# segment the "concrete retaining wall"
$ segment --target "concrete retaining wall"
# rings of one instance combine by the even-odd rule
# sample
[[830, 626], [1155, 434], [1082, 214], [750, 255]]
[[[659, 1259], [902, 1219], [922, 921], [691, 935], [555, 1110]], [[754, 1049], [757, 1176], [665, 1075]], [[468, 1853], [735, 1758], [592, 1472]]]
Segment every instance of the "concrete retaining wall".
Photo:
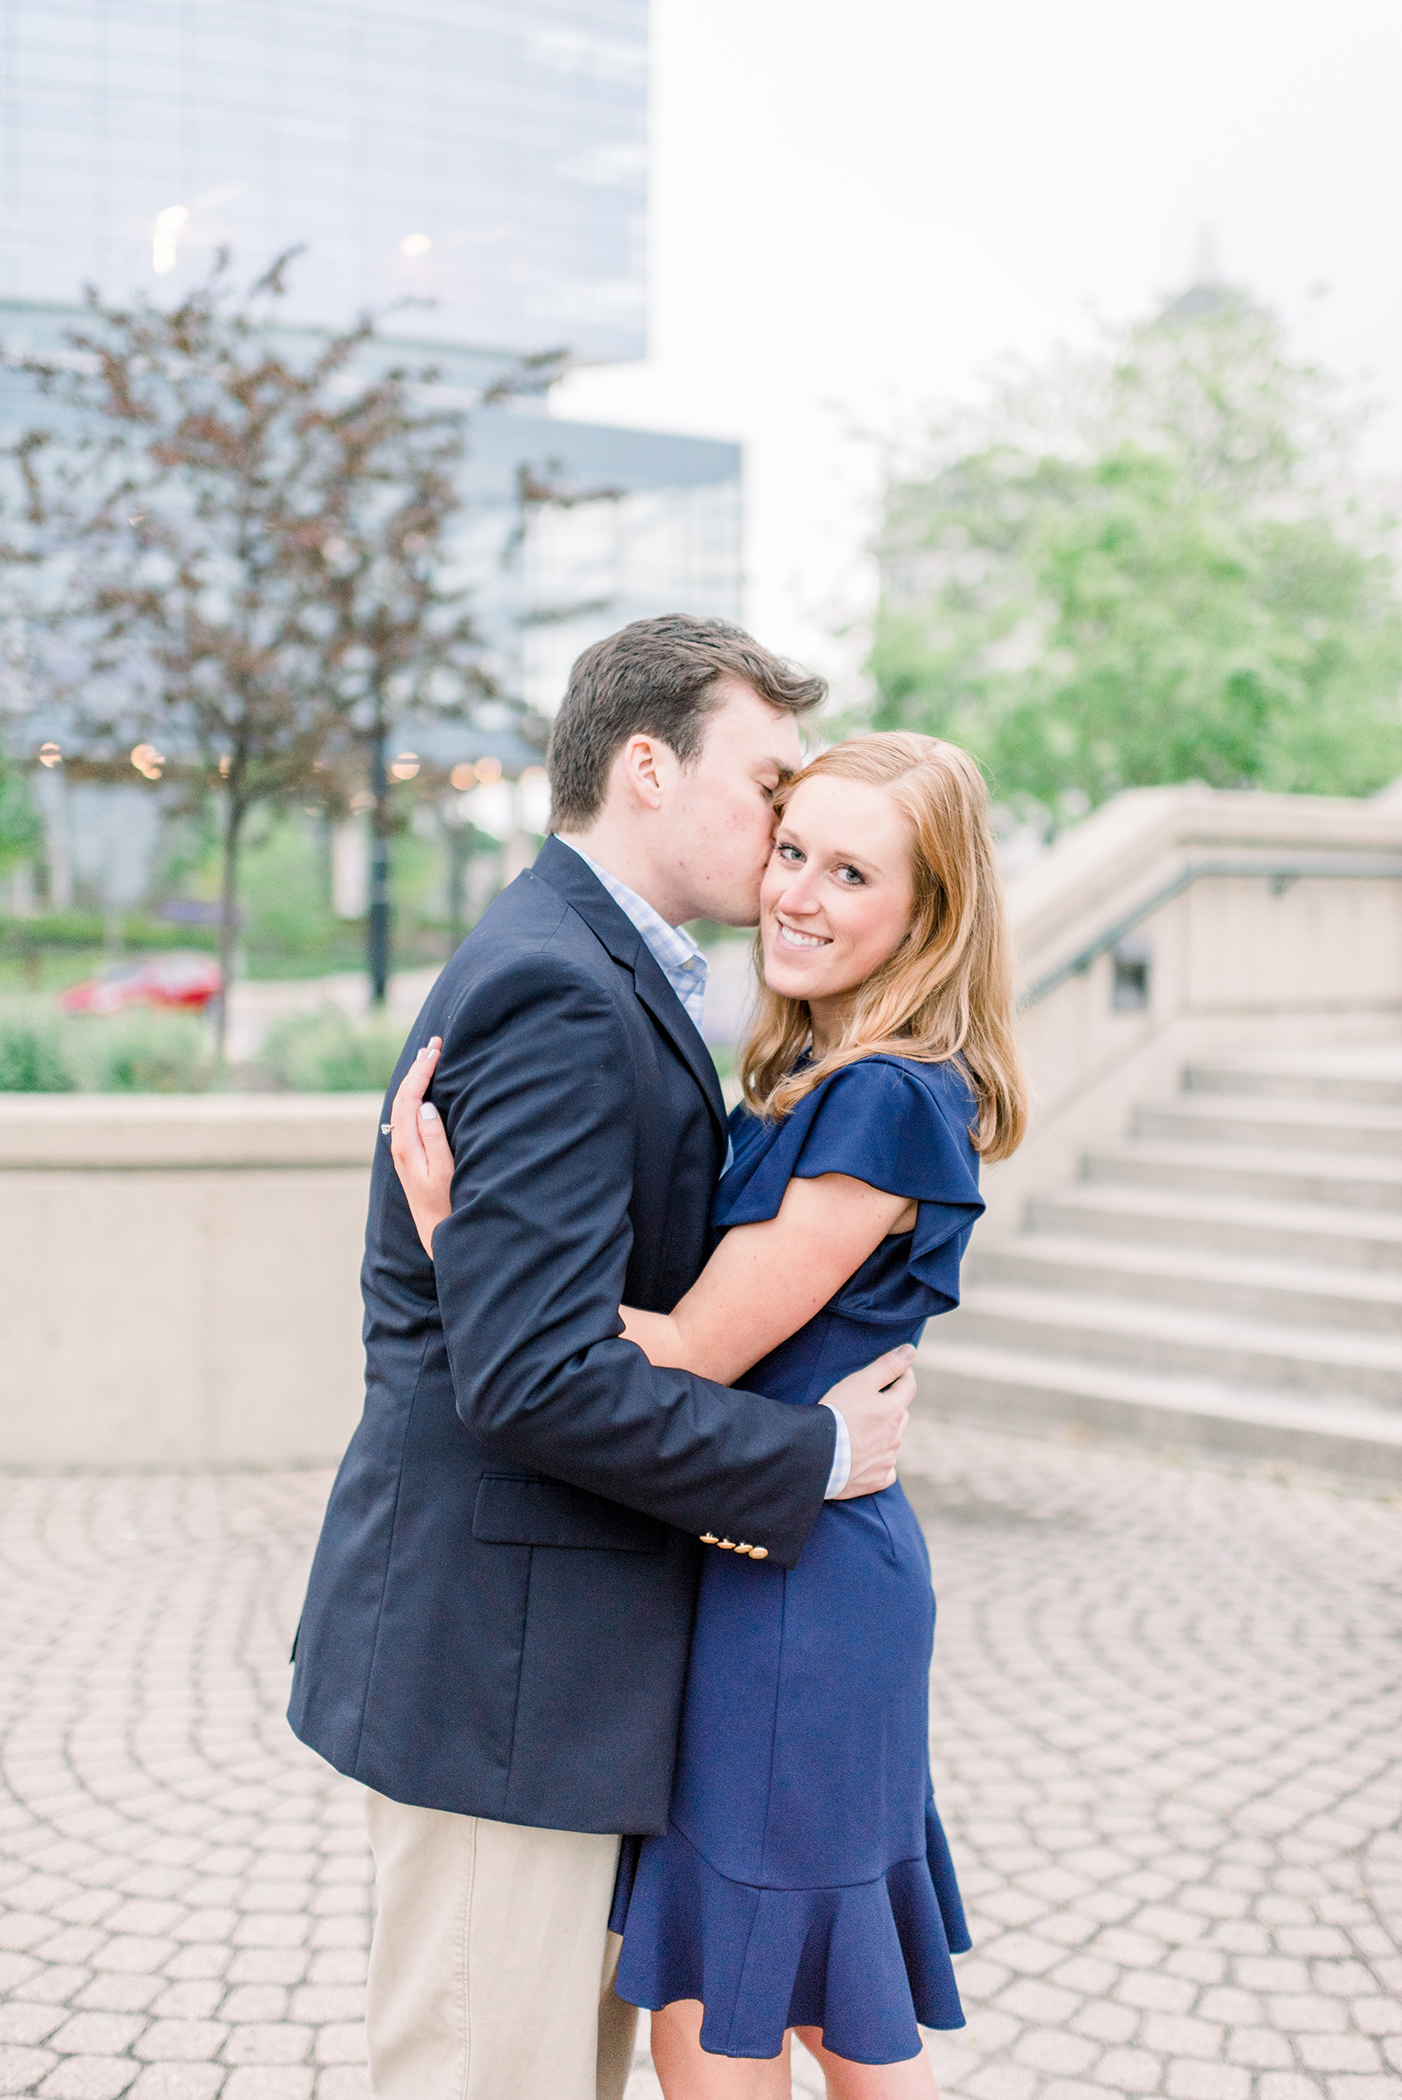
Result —
[[0, 1097], [0, 1465], [29, 1468], [279, 1466], [337, 1460], [361, 1411], [363, 1388], [358, 1276], [379, 1097]]

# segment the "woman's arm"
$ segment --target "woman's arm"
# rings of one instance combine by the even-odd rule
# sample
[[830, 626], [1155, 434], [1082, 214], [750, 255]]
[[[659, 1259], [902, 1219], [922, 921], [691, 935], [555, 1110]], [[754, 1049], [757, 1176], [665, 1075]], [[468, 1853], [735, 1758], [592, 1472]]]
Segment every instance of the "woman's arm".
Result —
[[[831, 1298], [888, 1235], [908, 1229], [915, 1221], [916, 1203], [845, 1175], [833, 1173], [791, 1181], [775, 1218], [729, 1229], [693, 1288], [668, 1316], [623, 1306], [624, 1336], [641, 1348], [655, 1366], [680, 1368], [728, 1385], [804, 1325]], [[424, 1098], [442, 1047], [436, 1037], [420, 1051], [397, 1092], [391, 1113], [393, 1158], [421, 1240], [431, 1258], [434, 1228], [450, 1215], [453, 1158], [441, 1120]]]
[[728, 1385], [809, 1321], [890, 1234], [908, 1229], [915, 1221], [916, 1203], [840, 1173], [790, 1181], [775, 1218], [729, 1229], [698, 1280], [669, 1316], [621, 1307], [625, 1337], [635, 1342], [655, 1365], [681, 1368]]

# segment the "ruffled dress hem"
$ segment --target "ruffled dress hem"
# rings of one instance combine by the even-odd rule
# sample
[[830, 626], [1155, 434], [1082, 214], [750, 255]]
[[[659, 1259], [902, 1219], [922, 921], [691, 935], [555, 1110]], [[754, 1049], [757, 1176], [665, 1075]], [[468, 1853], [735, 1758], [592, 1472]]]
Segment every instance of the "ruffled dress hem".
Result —
[[931, 1800], [927, 1810], [925, 1856], [896, 1862], [871, 1881], [844, 1887], [791, 1890], [762, 1888], [729, 1879], [708, 1863], [674, 1824], [665, 1837], [626, 1842], [610, 1927], [624, 1935], [615, 1990], [628, 2002], [653, 2010], [682, 1999], [700, 2000], [704, 2010], [700, 2045], [711, 2054], [760, 2060], [776, 2057], [789, 2027], [818, 2027], [828, 2050], [850, 2061], [877, 2064], [906, 2061], [921, 2053], [918, 2025], [947, 2030], [965, 2025], [950, 1958], [971, 1946], [944, 1833]]

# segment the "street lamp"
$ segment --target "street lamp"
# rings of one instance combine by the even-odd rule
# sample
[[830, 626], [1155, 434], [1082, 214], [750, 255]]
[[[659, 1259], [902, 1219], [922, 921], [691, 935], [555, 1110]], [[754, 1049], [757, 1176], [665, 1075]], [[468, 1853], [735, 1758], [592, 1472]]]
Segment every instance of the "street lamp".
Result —
[[390, 968], [390, 893], [388, 771], [386, 752], [387, 726], [381, 716], [372, 732], [370, 754], [370, 785], [373, 798], [368, 893], [368, 959], [373, 1007], [383, 1009], [386, 1003]]

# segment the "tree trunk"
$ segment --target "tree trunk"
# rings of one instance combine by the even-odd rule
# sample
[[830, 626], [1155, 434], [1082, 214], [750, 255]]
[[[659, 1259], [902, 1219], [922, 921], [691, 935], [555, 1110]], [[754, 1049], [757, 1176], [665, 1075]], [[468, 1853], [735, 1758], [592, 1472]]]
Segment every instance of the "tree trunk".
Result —
[[222, 869], [219, 932], [219, 964], [221, 985], [214, 1012], [214, 1052], [217, 1065], [223, 1065], [227, 1038], [229, 1001], [233, 978], [238, 927], [238, 859], [242, 827], [248, 808], [231, 788], [226, 795], [222, 847]]

